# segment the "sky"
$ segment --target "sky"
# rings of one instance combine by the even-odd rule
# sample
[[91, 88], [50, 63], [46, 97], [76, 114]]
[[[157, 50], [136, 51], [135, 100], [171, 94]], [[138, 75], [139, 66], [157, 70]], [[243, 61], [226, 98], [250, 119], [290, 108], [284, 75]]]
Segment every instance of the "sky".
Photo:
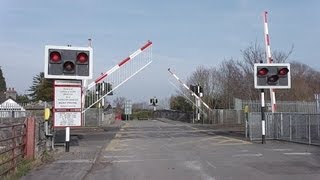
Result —
[[293, 44], [295, 49], [288, 60], [302, 62], [320, 71], [320, 52], [318, 54], [320, 38], [320, 1], [314, 0], [307, 1], [293, 0], [288, 1], [268, 0], [230, 0], [226, 1], [210, 0], [160, 0], [119, 0], [115, 1], [105, 0], [79, 0], [75, 1], [57, 0], [52, 1], [30, 0], [26, 1], [10, 0], [0, 0], [0, 64], [8, 87], [14, 87], [21, 94], [27, 93], [34, 76], [44, 71], [44, 45], [59, 45], [88, 46], [87, 39], [91, 37], [94, 53], [94, 80], [101, 73], [107, 71], [147, 42], [149, 40], [153, 41], [152, 55], [153, 62], [145, 69], [117, 89], [114, 96], [107, 98], [125, 97], [135, 102], [148, 102], [150, 97], [164, 98], [176, 93], [176, 89], [168, 81], [171, 77], [167, 70], [170, 67], [182, 81], [186, 80], [198, 66], [212, 67], [217, 66], [224, 60], [231, 58], [241, 60], [241, 50], [256, 42], [264, 46], [263, 22], [262, 13], [268, 11], [269, 30], [271, 49], [288, 52]]

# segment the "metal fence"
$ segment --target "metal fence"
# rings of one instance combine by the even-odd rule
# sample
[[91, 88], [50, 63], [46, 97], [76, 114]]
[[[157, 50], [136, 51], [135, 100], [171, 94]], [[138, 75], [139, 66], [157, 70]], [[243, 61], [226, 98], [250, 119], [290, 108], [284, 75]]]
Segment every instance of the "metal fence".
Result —
[[[310, 113], [318, 113], [319, 111], [319, 107], [317, 107], [317, 103], [315, 102], [305, 102], [299, 101], [295, 102], [289, 101], [277, 101], [277, 112], [291, 112]], [[245, 106], [248, 106], [250, 112], [260, 112], [261, 110], [261, 102], [259, 101], [253, 101], [237, 99], [236, 97], [235, 102], [235, 109], [241, 110], [239, 109], [244, 109]], [[267, 101], [266, 102], [266, 109], [267, 111], [271, 111], [271, 103]]]
[[223, 109], [215, 109], [211, 110], [204, 110], [203, 122], [206, 124], [244, 124], [245, 120], [244, 119], [244, 112], [241, 110]]
[[[291, 113], [266, 113], [266, 139], [273, 139], [289, 141], [309, 144], [320, 145], [320, 114]], [[251, 140], [261, 140], [261, 129], [262, 131], [261, 122], [261, 113], [249, 113], [249, 136]]]
[[196, 115], [195, 112], [186, 112], [171, 110], [158, 110], [154, 113], [155, 117], [160, 118], [166, 118], [174, 120], [177, 120], [190, 123], [211, 124], [223, 124], [227, 125], [236, 124], [244, 124], [245, 120], [244, 116], [244, 112], [242, 110], [222, 109], [203, 109], [201, 112], [202, 116], [200, 121], [197, 121]]

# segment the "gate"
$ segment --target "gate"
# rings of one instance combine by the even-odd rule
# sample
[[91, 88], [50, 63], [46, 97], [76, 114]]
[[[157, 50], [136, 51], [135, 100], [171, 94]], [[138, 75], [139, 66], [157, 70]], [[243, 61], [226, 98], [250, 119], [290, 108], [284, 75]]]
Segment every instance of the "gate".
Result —
[[26, 126], [23, 122], [18, 124], [8, 125], [1, 125], [0, 128], [1, 133], [0, 134], [1, 135], [0, 140], [0, 177], [15, 169], [17, 167], [17, 163], [25, 156], [26, 152], [25, 153], [26, 137]]
[[85, 107], [83, 112], [90, 108], [100, 101], [105, 97], [110, 94], [112, 94], [112, 92], [134, 76], [149, 65], [152, 61], [152, 42], [148, 41], [145, 45], [133, 53], [128, 57], [124, 59], [112, 68], [100, 76], [95, 81], [88, 85], [88, 87], [85, 92]]

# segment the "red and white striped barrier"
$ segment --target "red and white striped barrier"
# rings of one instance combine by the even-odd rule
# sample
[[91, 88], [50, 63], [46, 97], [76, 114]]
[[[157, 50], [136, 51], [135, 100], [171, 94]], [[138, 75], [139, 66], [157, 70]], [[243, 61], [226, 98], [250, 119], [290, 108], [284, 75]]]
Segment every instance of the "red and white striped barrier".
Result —
[[198, 96], [184, 83], [180, 80], [180, 78], [171, 71], [169, 67], [168, 70], [168, 72], [175, 77], [176, 80], [184, 86], [187, 90], [191, 92], [193, 96], [195, 96], [199, 101], [200, 99], [200, 101], [207, 109], [211, 110], [209, 106]]
[[152, 45], [152, 42], [150, 41], [148, 41], [145, 45], [133, 53], [128, 57], [124, 59], [112, 68], [106, 72], [104, 73], [93, 82], [88, 85], [87, 89], [89, 89], [96, 85], [97, 84], [103, 81], [106, 77], [114, 72], [122, 66], [138, 55], [147, 48]]
[[[263, 15], [264, 23], [264, 30], [265, 42], [266, 50], [267, 62], [269, 63], [273, 63], [273, 61], [271, 55], [270, 38], [268, 28], [268, 21], [267, 16], [268, 12], [266, 10]], [[271, 104], [272, 112], [274, 113], [276, 110], [276, 103], [275, 90], [271, 88], [270, 89], [270, 94]]]

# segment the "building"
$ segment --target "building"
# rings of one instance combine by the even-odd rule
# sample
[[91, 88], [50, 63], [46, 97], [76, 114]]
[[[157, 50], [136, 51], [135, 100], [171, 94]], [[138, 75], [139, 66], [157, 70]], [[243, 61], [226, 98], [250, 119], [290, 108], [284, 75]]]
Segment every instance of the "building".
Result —
[[26, 115], [26, 111], [22, 106], [15, 102], [12, 98], [8, 98], [8, 99], [1, 103], [0, 106], [0, 118], [12, 118], [25, 117]]
[[5, 91], [6, 99], [12, 98], [10, 99], [16, 100], [17, 98], [17, 93], [14, 88], [8, 88], [6, 92]]

